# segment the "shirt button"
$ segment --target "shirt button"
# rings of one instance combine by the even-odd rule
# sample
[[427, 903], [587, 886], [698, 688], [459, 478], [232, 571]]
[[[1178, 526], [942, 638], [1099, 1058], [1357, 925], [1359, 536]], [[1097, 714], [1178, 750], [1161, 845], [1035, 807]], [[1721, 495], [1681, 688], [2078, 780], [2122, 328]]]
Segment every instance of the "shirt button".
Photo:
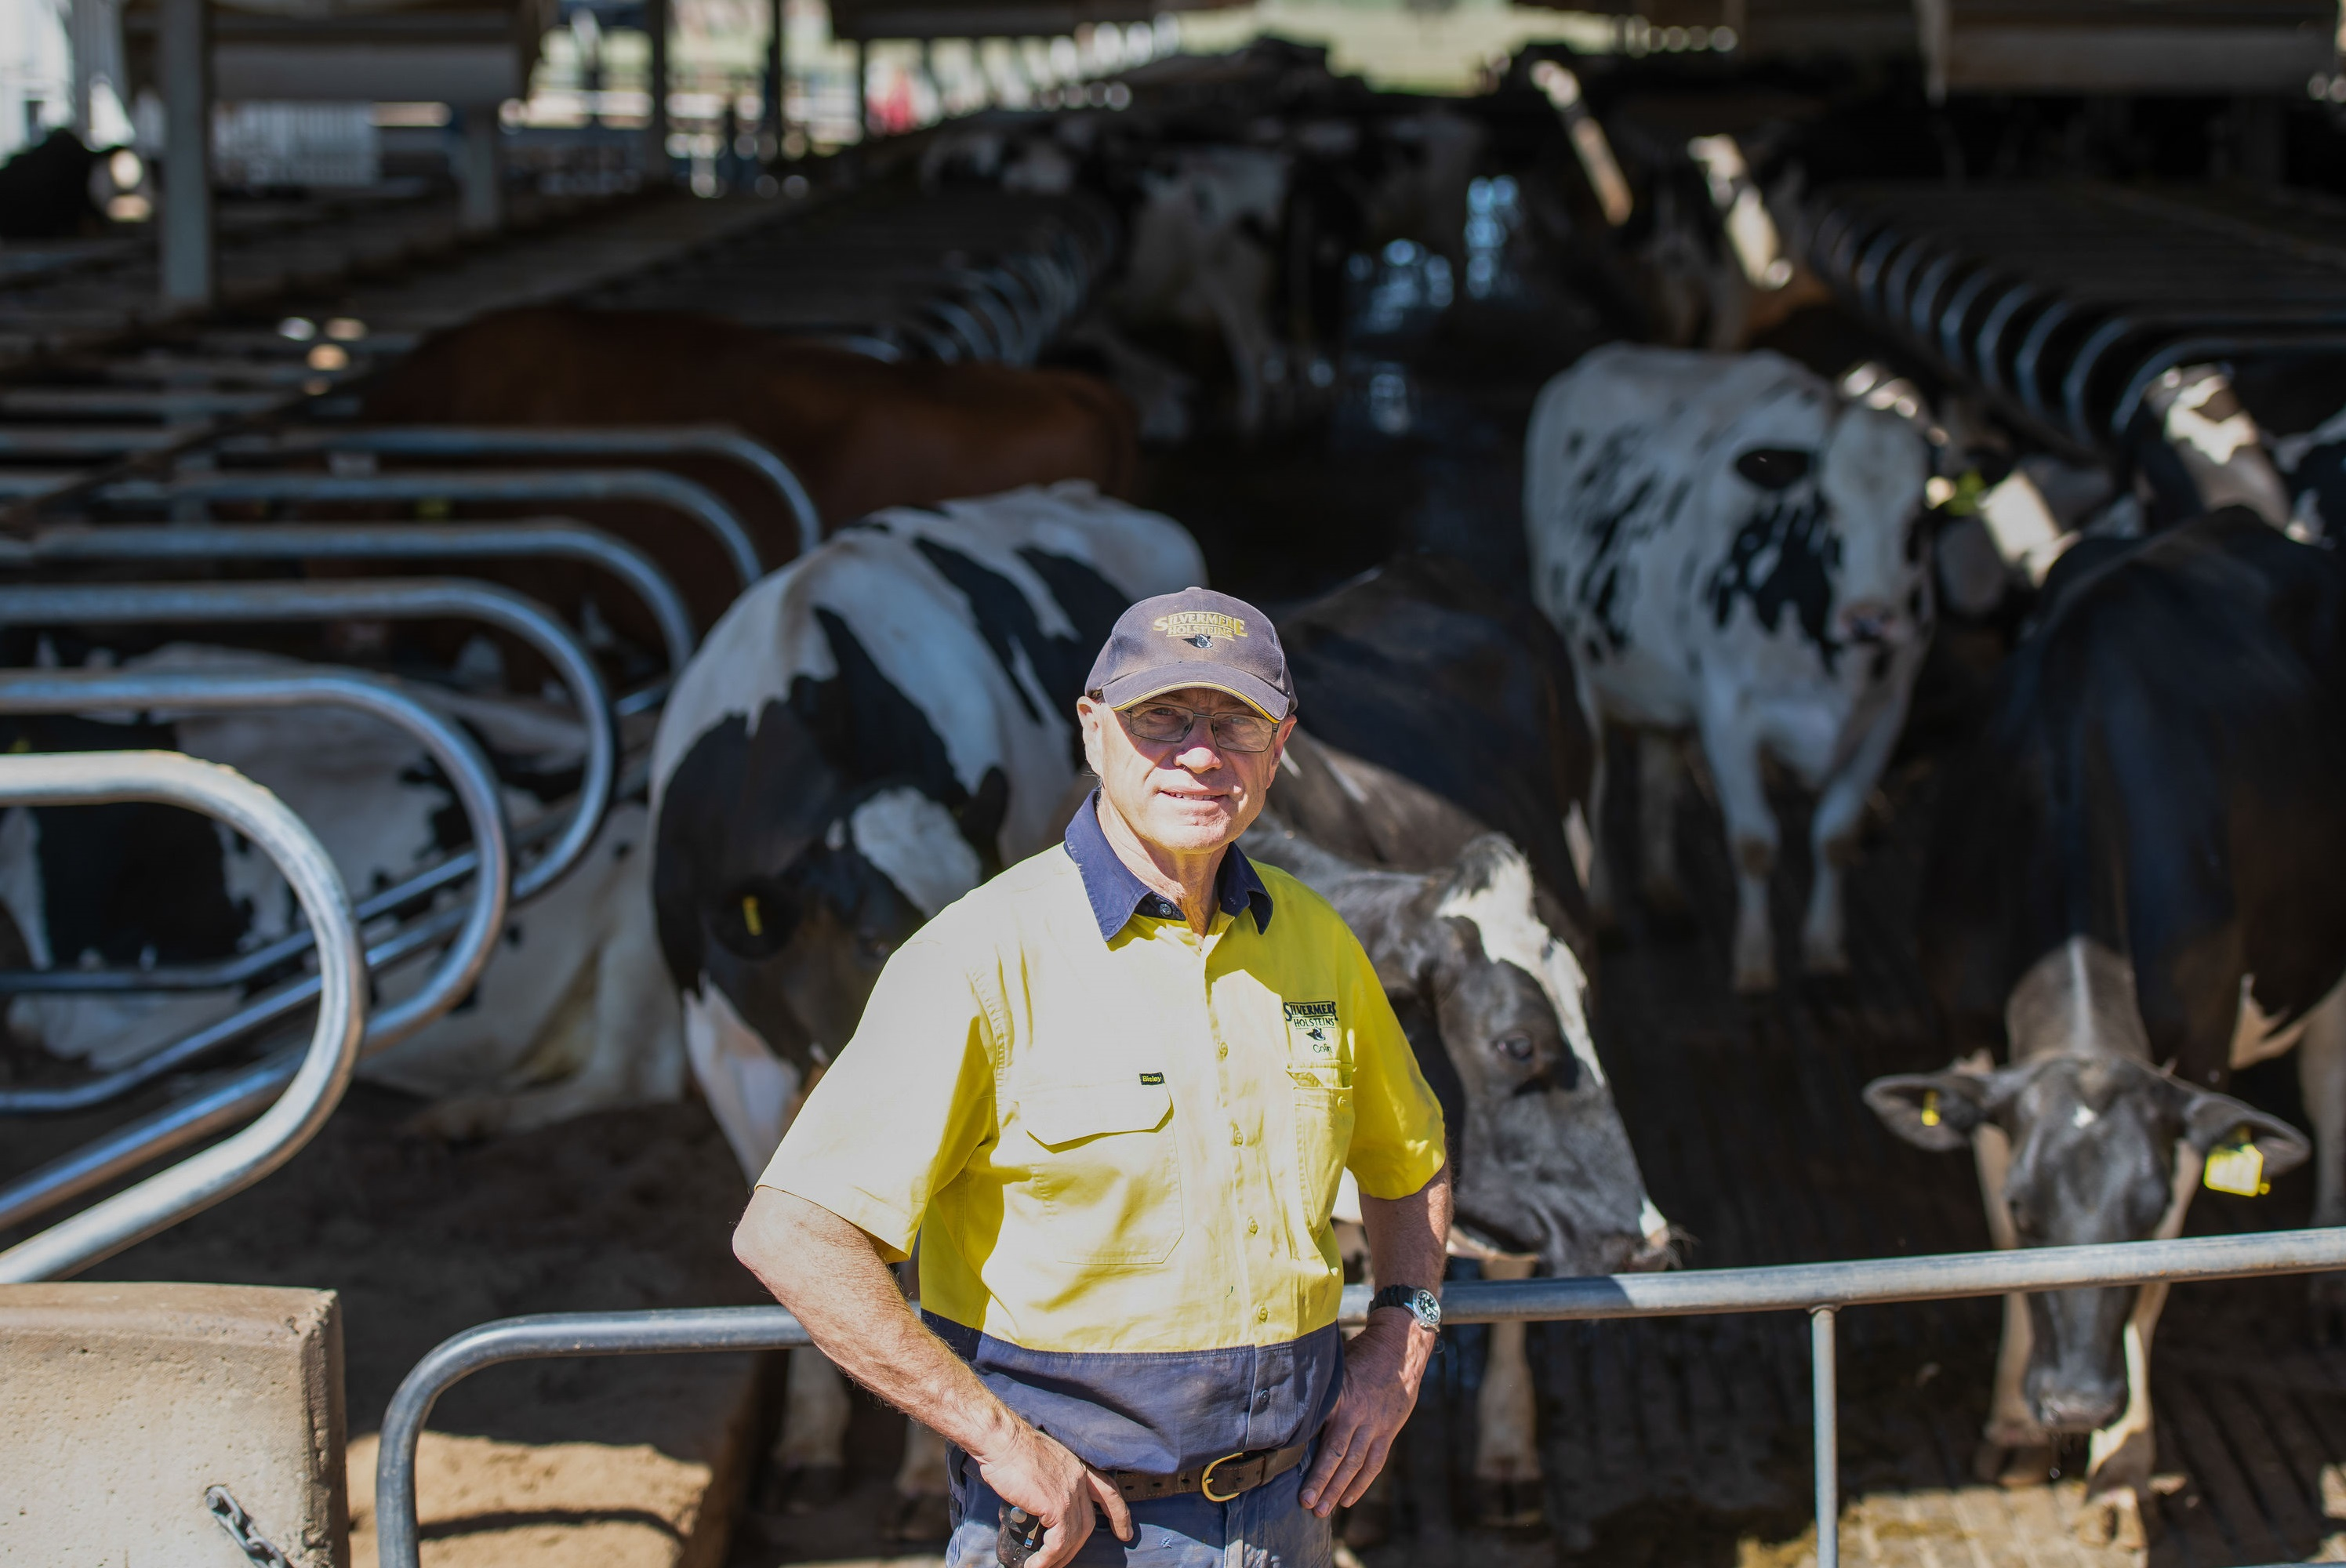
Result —
[[1242, 1145], [1244, 1142], [1244, 1136], [1242, 1131], [1238, 1127], [1234, 1125], [1231, 1130], [1231, 1141], [1234, 1145]]
[[1221, 1059], [1227, 1059], [1230, 1050], [1226, 1043], [1219, 1045], [1218, 1050], [1218, 1057]]
[[1267, 1307], [1258, 1308], [1256, 1315], [1256, 1319], [1259, 1324], [1266, 1323], [1269, 1316]]
[[1247, 1227], [1247, 1231], [1250, 1236], [1253, 1236], [1259, 1233], [1259, 1223], [1250, 1218]]

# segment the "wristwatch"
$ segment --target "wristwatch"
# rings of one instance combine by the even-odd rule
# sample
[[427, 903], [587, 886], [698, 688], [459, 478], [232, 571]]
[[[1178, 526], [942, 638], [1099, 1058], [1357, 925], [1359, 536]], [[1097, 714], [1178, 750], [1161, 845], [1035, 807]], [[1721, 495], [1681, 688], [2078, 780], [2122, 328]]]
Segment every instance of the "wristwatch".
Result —
[[1372, 1298], [1370, 1308], [1371, 1312], [1386, 1308], [1400, 1308], [1411, 1313], [1421, 1327], [1438, 1334], [1441, 1327], [1442, 1310], [1438, 1298], [1430, 1291], [1422, 1288], [1396, 1285], [1382, 1288]]

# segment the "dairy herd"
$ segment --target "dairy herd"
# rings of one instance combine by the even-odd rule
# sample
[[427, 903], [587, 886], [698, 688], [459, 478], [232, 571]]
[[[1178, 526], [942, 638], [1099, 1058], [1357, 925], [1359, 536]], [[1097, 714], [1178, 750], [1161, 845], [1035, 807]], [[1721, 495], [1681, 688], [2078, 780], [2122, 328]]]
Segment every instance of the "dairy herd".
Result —
[[[1285, 613], [1303, 727], [1248, 847], [1327, 896], [1360, 933], [1448, 1112], [1458, 1208], [1452, 1250], [1496, 1278], [1669, 1268], [1680, 1244], [1646, 1190], [1605, 1067], [1637, 1047], [1596, 1027], [1599, 939], [1627, 899], [1683, 907], [1669, 825], [1681, 780], [1698, 773], [1719, 804], [1737, 888], [1727, 983], [1747, 993], [1848, 967], [1840, 880], [1906, 721], [1962, 532], [1974, 599], [2025, 603], [2029, 617], [1935, 827], [1920, 948], [1949, 1052], [1864, 1092], [1886, 1126], [1921, 1147], [1974, 1154], [1999, 1246], [2171, 1236], [2200, 1182], [2239, 1189], [2315, 1158], [2319, 1222], [2346, 1222], [2346, 583], [2326, 541], [2346, 439], [2337, 412], [2311, 406], [2267, 431], [2214, 368], [2180, 372], [2157, 392], [2164, 440], [2099, 506], [2058, 519], [2042, 463], [1981, 487], [1958, 423], [1879, 372], [1829, 379], [1776, 354], [1613, 345], [1556, 375], [1533, 410], [1524, 456], [1529, 602], [1438, 556], [1405, 555]], [[1018, 860], [1050, 850], [1085, 788], [1071, 714], [1084, 670], [1126, 604], [1206, 580], [1205, 560], [1181, 521], [1137, 506], [1140, 421], [1128, 399], [1081, 371], [884, 362], [709, 321], [546, 309], [487, 319], [427, 343], [374, 392], [374, 417], [436, 425], [731, 421], [802, 477], [827, 537], [802, 555], [782, 509], [743, 517], [774, 570], [736, 596], [698, 538], [638, 512], [608, 522], [678, 582], [707, 629], [658, 708], [622, 725], [642, 775], [556, 895], [518, 911], [474, 997], [362, 1071], [433, 1099], [425, 1125], [454, 1135], [523, 1127], [696, 1088], [754, 1178], [897, 947], [947, 904]], [[1444, 205], [1464, 163], [1449, 129], [1384, 122], [1353, 139], [1387, 143], [1372, 199], [1294, 209], [1296, 150], [1193, 149], [1150, 166], [1134, 188], [1155, 240], [1119, 286], [1129, 311], [1168, 311], [1228, 340], [1243, 425], [1310, 386], [1308, 331], [1263, 328], [1276, 278], [1308, 321], [1318, 249], [1271, 265], [1263, 235], [1336, 235], [1336, 257]], [[242, 843], [152, 809], [121, 807], [106, 823], [41, 809], [0, 818], [0, 892], [24, 965], [192, 965], [254, 951], [289, 931], [290, 896]], [[158, 711], [135, 728], [88, 719], [7, 720], [12, 749], [170, 746], [235, 765], [295, 802], [362, 891], [408, 879], [455, 844], [448, 786], [413, 747], [359, 733]], [[1999, 1473], [2044, 1475], [2055, 1437], [2089, 1431], [2095, 1518], [2139, 1530], [2153, 1461], [2146, 1369], [2160, 1290], [2049, 1294], [2010, 1309], [1984, 1456]], [[575, 783], [587, 743], [576, 708], [539, 696], [524, 651], [475, 636], [422, 693], [482, 741], [525, 834]], [[23, 993], [7, 1011], [15, 1043], [105, 1069], [136, 1059], [237, 1005], [234, 991], [178, 990], [90, 1002]], [[1544, 1506], [1530, 1373], [1519, 1326], [1494, 1331], [1473, 1464], [1483, 1519], [1525, 1524]], [[848, 1406], [835, 1371], [798, 1352], [778, 1461], [787, 1499], [819, 1502], [840, 1477]], [[1061, 133], [941, 149], [931, 177], [1060, 183], [1088, 149]], [[1781, 858], [1771, 774], [1814, 795], [1797, 962], [1776, 952], [1769, 887]], [[16, 648], [18, 660], [228, 670], [280, 665], [269, 652], [56, 638]], [[2236, 1067], [2297, 1051], [2312, 1136], [2224, 1093]], [[897, 1483], [905, 1535], [942, 1532], [944, 1470], [933, 1441], [915, 1432]], [[619, 647], [631, 628], [565, 579], [534, 587]], [[1637, 779], [1637, 862], [1606, 843], [1606, 796]], [[2036, 533], [1979, 525], [1981, 491], [2035, 505]], [[379, 977], [386, 996], [415, 983], [414, 960]]]

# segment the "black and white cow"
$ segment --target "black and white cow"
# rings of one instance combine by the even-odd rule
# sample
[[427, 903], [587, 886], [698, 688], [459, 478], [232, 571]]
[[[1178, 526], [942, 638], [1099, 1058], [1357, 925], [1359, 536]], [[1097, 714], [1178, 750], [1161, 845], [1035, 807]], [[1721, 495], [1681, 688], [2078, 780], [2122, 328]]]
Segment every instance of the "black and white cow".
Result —
[[2301, 540], [2335, 539], [2346, 525], [2346, 370], [2335, 356], [2292, 356], [2229, 366], [2198, 364], [2168, 371], [2146, 388], [2136, 430], [2143, 486], [2151, 495], [2155, 520], [2170, 521], [2233, 504], [2247, 506], [2275, 526]]
[[[1244, 845], [1329, 895], [1367, 946], [1447, 1113], [1457, 1208], [1450, 1248], [1498, 1278], [1668, 1267], [1672, 1232], [1645, 1191], [1592, 1036], [1585, 911], [1574, 843], [1593, 751], [1573, 694], [1571, 659], [1555, 632], [1530, 606], [1495, 592], [1454, 559], [1418, 554], [1399, 557], [1280, 618], [1302, 717], [1263, 820]], [[1544, 1514], [1531, 1376], [1522, 1325], [1494, 1325], [1478, 1401], [1474, 1512], [1488, 1525], [1531, 1525]], [[1346, 1528], [1354, 1546], [1375, 1538], [1377, 1492]]]
[[[2310, 1154], [2300, 1132], [2222, 1093], [2233, 1069], [2295, 1049], [2318, 1146], [2316, 1225], [2346, 1223], [2346, 905], [2336, 895], [2346, 864], [2346, 571], [2330, 551], [2293, 542], [2246, 509], [2233, 509], [2151, 537], [2052, 586], [2055, 602], [2002, 674], [1994, 721], [1967, 769], [1951, 780], [1926, 872], [1921, 932], [1925, 971], [1962, 1064], [1945, 1072], [1877, 1079], [1865, 1097], [1893, 1132], [1927, 1150], [1973, 1149], [1998, 1246], [2115, 1242], [2178, 1233], [2197, 1185], [2249, 1192]], [[2009, 1301], [1982, 1471], [2044, 1476], [2049, 1434], [2091, 1432], [2087, 1532], [2139, 1539], [2154, 1450], [2147, 1364], [2164, 1287], [2049, 1292]], [[2336, 1302], [2336, 1280], [2317, 1282], [2317, 1306]]]
[[[1179, 524], [1070, 484], [873, 514], [750, 589], [716, 626], [670, 695], [654, 746], [654, 900], [660, 947], [682, 1002], [691, 1069], [749, 1177], [762, 1170], [815, 1074], [850, 1037], [888, 954], [932, 915], [1004, 866], [1045, 850], [1057, 838], [1083, 781], [1073, 707], [1096, 653], [1129, 602], [1205, 581], [1201, 554]], [[779, 1461], [799, 1495], [812, 1500], [839, 1476], [848, 1408], [837, 1371], [812, 1350], [794, 1352]], [[898, 1479], [900, 1530], [919, 1535], [943, 1518], [944, 1453], [917, 1426]]]
[[[416, 1034], [361, 1064], [361, 1076], [435, 1099], [420, 1124], [430, 1130], [474, 1134], [541, 1125], [598, 1108], [678, 1097], [685, 1074], [680, 1023], [650, 935], [645, 811], [621, 805], [553, 894], [511, 911], [497, 953], [463, 1003]], [[300, 926], [293, 893], [261, 851], [215, 822], [163, 806], [126, 804], [95, 808], [17, 808], [0, 815], [0, 901], [33, 966], [197, 964], [259, 948]], [[313, 830], [359, 894], [402, 881], [464, 840], [452, 793], [411, 737], [364, 714], [324, 707], [300, 711], [156, 712], [128, 718], [14, 716], [0, 718], [0, 745], [28, 750], [173, 748], [234, 768], [276, 792]], [[11, 1042], [103, 1071], [127, 1064], [233, 1011], [245, 998], [235, 991], [121, 995], [17, 994], [5, 1011]], [[542, 815], [584, 757], [583, 731], [566, 712], [531, 699], [473, 697], [415, 685], [408, 692], [468, 727], [508, 780], [547, 780], [542, 792], [509, 781], [504, 792], [508, 818], [518, 828]], [[140, 671], [279, 674], [309, 667], [265, 653], [172, 644], [124, 664]], [[419, 985], [434, 959], [429, 952], [379, 976], [378, 1000], [395, 1001]]]
[[[1896, 741], [1929, 638], [1933, 608], [1923, 525], [1928, 457], [1924, 438], [1899, 415], [1845, 400], [1825, 381], [1771, 351], [1726, 356], [1615, 344], [1594, 351], [1545, 386], [1531, 417], [1525, 509], [1535, 600], [1567, 638], [1590, 722], [1607, 718], [1644, 731], [1646, 888], [1658, 903], [1678, 901], [1668, 832], [1681, 736], [1698, 739], [1723, 810], [1739, 877], [1732, 973], [1739, 991], [1767, 991], [1777, 978], [1766, 895], [1780, 834], [1763, 787], [1762, 756], [1774, 758], [1819, 796], [1812, 826], [1813, 887], [1803, 927], [1804, 961], [1813, 973], [1845, 970], [1840, 870], [1853, 850], [1862, 808]], [[1601, 858], [1590, 891], [1601, 912], [1610, 902]]]

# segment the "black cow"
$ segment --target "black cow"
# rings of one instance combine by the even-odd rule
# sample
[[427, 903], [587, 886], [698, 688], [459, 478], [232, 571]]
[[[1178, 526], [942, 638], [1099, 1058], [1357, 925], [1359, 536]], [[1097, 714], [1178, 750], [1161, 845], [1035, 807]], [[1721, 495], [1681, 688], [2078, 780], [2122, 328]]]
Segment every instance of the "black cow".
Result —
[[[2346, 849], [2346, 570], [2330, 552], [2293, 542], [2246, 510], [2230, 509], [2106, 555], [2051, 582], [2052, 605], [2002, 675], [1993, 721], [1966, 772], [1952, 780], [1926, 873], [1922, 934], [1924, 967], [1963, 1064], [1945, 1072], [1880, 1079], [1866, 1099], [1894, 1133], [1928, 1150], [1974, 1149], [1998, 1245], [2064, 1245], [2177, 1234], [2196, 1184], [2247, 1191], [2308, 1157], [2303, 1134], [2223, 1093], [2232, 1069], [2295, 1048], [2320, 1144], [2316, 1224], [2346, 1222], [2346, 908], [2337, 895]], [[2044, 1466], [2049, 1433], [2093, 1431], [2087, 1532], [2139, 1536], [2154, 1449], [2147, 1388], [2127, 1370], [2145, 1363], [2164, 1289], [2081, 1289], [2013, 1299], [1982, 1466]]]

